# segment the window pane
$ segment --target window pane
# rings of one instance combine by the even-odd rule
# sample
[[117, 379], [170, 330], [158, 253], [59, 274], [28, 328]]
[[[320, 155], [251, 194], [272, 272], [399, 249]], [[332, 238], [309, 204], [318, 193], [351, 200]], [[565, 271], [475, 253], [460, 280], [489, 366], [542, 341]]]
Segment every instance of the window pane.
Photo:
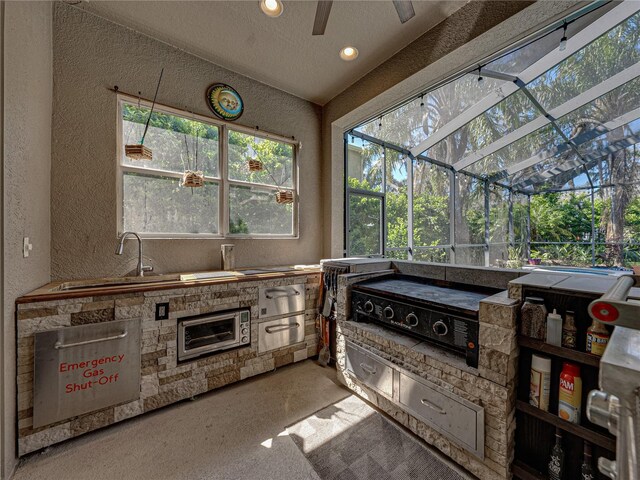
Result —
[[192, 119], [161, 112], [155, 109], [143, 144], [153, 151], [153, 159], [149, 161], [130, 159], [124, 155], [124, 145], [140, 143], [147, 119], [150, 112], [150, 108], [127, 103], [122, 103], [122, 127], [123, 143], [121, 155], [122, 164], [145, 168], [164, 170], [181, 173], [187, 169], [196, 170], [202, 170], [206, 176], [218, 177], [219, 140], [219, 132], [218, 127]]
[[176, 233], [213, 234], [218, 233], [218, 185], [214, 183], [205, 183], [204, 187], [191, 189], [179, 186], [179, 179], [141, 175], [132, 173], [125, 173], [123, 181], [124, 205], [123, 204], [124, 229], [144, 233]]
[[[229, 178], [233, 180], [293, 188], [293, 145], [286, 143], [265, 139], [235, 131], [229, 130], [229, 149], [228, 156]], [[252, 158], [263, 163], [264, 169], [260, 171], [249, 171], [249, 162]]]
[[381, 233], [382, 198], [351, 193], [349, 195], [349, 220], [350, 222], [348, 235], [349, 247], [348, 251], [349, 255], [360, 256], [381, 254], [382, 252], [380, 241]]
[[405, 249], [401, 250], [385, 250], [385, 258], [388, 258], [400, 260], [408, 260], [408, 251]]
[[466, 156], [496, 141], [533, 120], [541, 114], [522, 91], [518, 91], [503, 100], [499, 103], [471, 121], [435, 145], [426, 152], [428, 156], [444, 163], [454, 164]]
[[[432, 246], [450, 243], [450, 177], [448, 171], [424, 161], [414, 160], [413, 165], [413, 188], [414, 246]], [[435, 254], [437, 252], [420, 252], [429, 255]], [[428, 259], [428, 255], [424, 261], [437, 261]]]
[[[406, 248], [408, 245], [408, 218], [407, 175], [407, 157], [394, 150], [386, 149], [386, 190], [385, 205], [387, 236], [386, 248]], [[397, 256], [393, 258], [401, 258]]]
[[348, 180], [350, 188], [377, 191], [382, 191], [382, 183], [384, 159], [384, 149], [379, 145], [364, 141], [359, 138], [353, 136], [349, 136], [348, 151]]
[[485, 261], [484, 257], [485, 248], [481, 246], [477, 247], [456, 247], [455, 252], [455, 264], [461, 265], [480, 266], [485, 266]]
[[383, 119], [376, 118], [367, 123], [357, 127], [358, 131], [405, 148], [411, 148], [419, 144], [454, 118], [504, 84], [504, 81], [490, 78], [486, 78], [482, 84], [478, 84], [477, 75], [467, 74], [432, 91], [426, 93], [422, 98], [418, 97], [390, 112], [384, 115]]
[[428, 249], [414, 248], [413, 260], [417, 261], [440, 263], [449, 263], [449, 252], [450, 250], [448, 246], [443, 248], [432, 248]]
[[264, 234], [291, 235], [293, 231], [293, 204], [280, 204], [276, 202], [275, 191], [269, 191], [250, 187], [231, 185], [229, 197], [229, 226], [231, 234]]
[[607, 79], [640, 61], [640, 14], [636, 14], [594, 41], [545, 73], [527, 85], [529, 89], [538, 100], [548, 111]]
[[[456, 210], [455, 214], [456, 222], [455, 229], [455, 244], [485, 244], [485, 238], [484, 191], [484, 182], [478, 180], [472, 177], [465, 175], [456, 175], [457, 184], [456, 193]], [[457, 249], [456, 252], [456, 263], [460, 263], [457, 258]]]

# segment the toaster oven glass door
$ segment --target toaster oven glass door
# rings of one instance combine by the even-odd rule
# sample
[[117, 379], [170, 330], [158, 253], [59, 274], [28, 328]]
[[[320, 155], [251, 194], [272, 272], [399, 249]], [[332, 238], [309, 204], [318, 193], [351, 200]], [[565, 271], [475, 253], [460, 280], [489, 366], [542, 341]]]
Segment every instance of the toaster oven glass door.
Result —
[[216, 350], [238, 343], [238, 324], [236, 316], [230, 315], [228, 318], [204, 319], [183, 322], [184, 334], [184, 348], [186, 354], [202, 351]]

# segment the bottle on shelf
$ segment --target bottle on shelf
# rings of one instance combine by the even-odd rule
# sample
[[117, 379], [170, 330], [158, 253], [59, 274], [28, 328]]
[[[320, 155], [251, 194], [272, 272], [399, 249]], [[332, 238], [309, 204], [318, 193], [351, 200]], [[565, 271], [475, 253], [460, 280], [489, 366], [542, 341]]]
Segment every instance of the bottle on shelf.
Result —
[[559, 417], [565, 420], [576, 424], [580, 424], [581, 413], [582, 383], [579, 366], [569, 362], [564, 362], [562, 371], [560, 376], [558, 414]]
[[562, 480], [564, 475], [564, 452], [562, 448], [562, 433], [560, 429], [556, 427], [555, 440], [555, 444], [552, 449], [548, 466], [548, 474], [550, 480]]
[[546, 324], [547, 310], [544, 304], [544, 299], [536, 297], [526, 297], [521, 310], [521, 324], [520, 333], [525, 336], [541, 340], [544, 340], [546, 335]]
[[567, 311], [565, 317], [562, 329], [562, 347], [568, 348], [575, 349], [577, 344], [577, 328], [575, 324], [575, 315], [573, 311]]
[[584, 444], [583, 455], [583, 460], [581, 468], [581, 480], [594, 480], [595, 476], [594, 471], [592, 467], [592, 457], [591, 444], [585, 440]]
[[604, 325], [594, 319], [587, 331], [586, 346], [586, 352], [598, 356], [602, 356], [609, 341], [610, 334]]
[[533, 354], [530, 377], [530, 386], [529, 403], [533, 406], [545, 411], [549, 410], [550, 383], [551, 369], [551, 359], [549, 358]]
[[562, 317], [556, 311], [554, 308], [553, 312], [547, 315], [546, 332], [546, 343], [556, 346], [561, 346], [562, 336]]

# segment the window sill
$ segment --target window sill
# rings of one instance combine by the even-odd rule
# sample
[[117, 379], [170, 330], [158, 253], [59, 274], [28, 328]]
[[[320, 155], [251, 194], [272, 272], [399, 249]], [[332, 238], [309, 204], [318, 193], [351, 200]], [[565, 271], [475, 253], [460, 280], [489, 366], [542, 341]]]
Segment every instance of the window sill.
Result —
[[140, 238], [144, 240], [298, 240], [300, 235], [233, 235], [231, 234], [226, 236], [214, 234], [191, 234], [169, 233], [165, 234], [159, 233], [139, 233]]

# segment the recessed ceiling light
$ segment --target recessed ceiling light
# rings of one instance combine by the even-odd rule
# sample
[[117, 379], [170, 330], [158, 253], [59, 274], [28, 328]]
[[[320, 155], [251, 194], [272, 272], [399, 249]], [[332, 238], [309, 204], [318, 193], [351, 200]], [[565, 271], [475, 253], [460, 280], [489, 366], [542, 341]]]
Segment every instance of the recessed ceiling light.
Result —
[[268, 16], [273, 17], [277, 17], [281, 15], [283, 11], [283, 5], [281, 0], [260, 0], [260, 7], [263, 12]]
[[350, 61], [356, 59], [358, 55], [358, 51], [355, 47], [349, 46], [345, 47], [340, 50], [340, 58], [341, 58], [346, 61]]

